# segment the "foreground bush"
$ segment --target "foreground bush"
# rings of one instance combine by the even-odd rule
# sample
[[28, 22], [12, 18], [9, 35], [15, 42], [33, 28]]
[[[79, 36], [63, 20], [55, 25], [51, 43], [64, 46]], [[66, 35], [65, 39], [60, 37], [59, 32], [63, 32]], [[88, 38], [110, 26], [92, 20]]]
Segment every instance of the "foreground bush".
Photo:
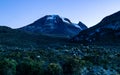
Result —
[[28, 58], [24, 60], [19, 64], [17, 66], [17, 71], [16, 75], [43, 75], [44, 73], [44, 71], [42, 70], [44, 70], [42, 66], [43, 64], [43, 62], [39, 61], [40, 62], [36, 61], [35, 61], [29, 58]]
[[16, 68], [17, 62], [15, 60], [11, 59], [8, 59], [6, 58], [1, 61], [0, 62], [0, 75], [15, 75], [16, 73]]
[[82, 69], [84, 64], [85, 64], [85, 61], [81, 60], [80, 58], [76, 58], [70, 57], [69, 59], [68, 57], [63, 65], [63, 71], [65, 75], [80, 75], [81, 69]]
[[50, 63], [48, 66], [48, 71], [47, 71], [49, 75], [63, 75], [63, 73], [62, 69], [60, 65], [55, 63]]

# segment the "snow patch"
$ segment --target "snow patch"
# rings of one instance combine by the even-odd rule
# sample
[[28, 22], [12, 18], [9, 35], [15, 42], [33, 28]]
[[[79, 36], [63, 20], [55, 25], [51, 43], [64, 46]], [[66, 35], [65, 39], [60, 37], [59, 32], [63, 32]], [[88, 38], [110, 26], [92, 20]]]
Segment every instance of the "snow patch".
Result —
[[74, 26], [82, 30], [84, 30], [77, 24], [73, 24]]
[[56, 19], [56, 16], [58, 15], [49, 15], [51, 16], [47, 17], [47, 20], [52, 19]]

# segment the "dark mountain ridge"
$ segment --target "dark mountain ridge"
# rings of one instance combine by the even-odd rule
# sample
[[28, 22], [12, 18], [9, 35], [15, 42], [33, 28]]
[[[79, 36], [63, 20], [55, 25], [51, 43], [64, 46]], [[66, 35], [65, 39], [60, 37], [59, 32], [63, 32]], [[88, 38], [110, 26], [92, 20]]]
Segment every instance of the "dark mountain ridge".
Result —
[[72, 40], [72, 41], [81, 42], [91, 42], [102, 41], [102, 42], [106, 40], [106, 41], [109, 40], [107, 41], [114, 40], [118, 40], [118, 39], [120, 36], [120, 11], [118, 12], [117, 12], [111, 15], [104, 18], [101, 22], [94, 26], [80, 32], [79, 35], [75, 36]]

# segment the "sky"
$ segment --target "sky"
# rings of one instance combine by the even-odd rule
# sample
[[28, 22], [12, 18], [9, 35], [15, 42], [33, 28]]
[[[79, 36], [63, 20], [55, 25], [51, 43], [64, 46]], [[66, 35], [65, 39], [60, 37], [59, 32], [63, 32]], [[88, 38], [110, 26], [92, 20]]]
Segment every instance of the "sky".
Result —
[[104, 17], [114, 13], [118, 11], [120, 11], [120, 0], [0, 0], [0, 26], [8, 26], [12, 28], [17, 28], [25, 26], [30, 24], [31, 23], [32, 23], [38, 19], [46, 15], [59, 15], [59, 16], [68, 18], [74, 23], [78, 23], [80, 21], [89, 27], [95, 25], [101, 21]]

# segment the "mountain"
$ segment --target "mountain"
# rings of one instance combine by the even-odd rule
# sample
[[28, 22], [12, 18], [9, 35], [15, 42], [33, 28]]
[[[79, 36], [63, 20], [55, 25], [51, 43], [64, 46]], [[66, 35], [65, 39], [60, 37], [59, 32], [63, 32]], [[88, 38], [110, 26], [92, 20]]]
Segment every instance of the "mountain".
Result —
[[87, 29], [80, 32], [79, 35], [75, 36], [72, 40], [73, 42], [77, 41], [75, 42], [94, 42], [99, 41], [99, 43], [102, 42], [102, 43], [106, 41], [110, 41], [108, 42], [115, 40], [113, 41], [117, 40], [118, 41], [119, 36], [120, 38], [120, 11], [118, 12], [117, 12], [104, 18], [101, 22], [96, 25], [92, 27]]
[[87, 27], [82, 23], [78, 25], [79, 24], [73, 24], [70, 20], [66, 18], [62, 18], [57, 15], [48, 15], [46, 16], [45, 16], [41, 18], [33, 23], [27, 26], [21, 28], [15, 29], [13, 29], [9, 27], [4, 26], [0, 26], [0, 49], [3, 50], [35, 50], [43, 48], [51, 47], [53, 46], [55, 47], [64, 45], [69, 44], [68, 37], [74, 37], [72, 36], [76, 35], [82, 30], [86, 29]]
[[47, 15], [39, 19], [33, 23], [29, 25], [25, 26], [19, 29], [21, 30], [34, 33], [45, 35], [49, 36], [60, 37], [65, 37], [69, 38], [74, 36], [78, 34], [81, 30], [83, 30], [87, 28], [83, 23], [75, 24], [71, 22], [68, 18], [62, 18], [58, 15]]

